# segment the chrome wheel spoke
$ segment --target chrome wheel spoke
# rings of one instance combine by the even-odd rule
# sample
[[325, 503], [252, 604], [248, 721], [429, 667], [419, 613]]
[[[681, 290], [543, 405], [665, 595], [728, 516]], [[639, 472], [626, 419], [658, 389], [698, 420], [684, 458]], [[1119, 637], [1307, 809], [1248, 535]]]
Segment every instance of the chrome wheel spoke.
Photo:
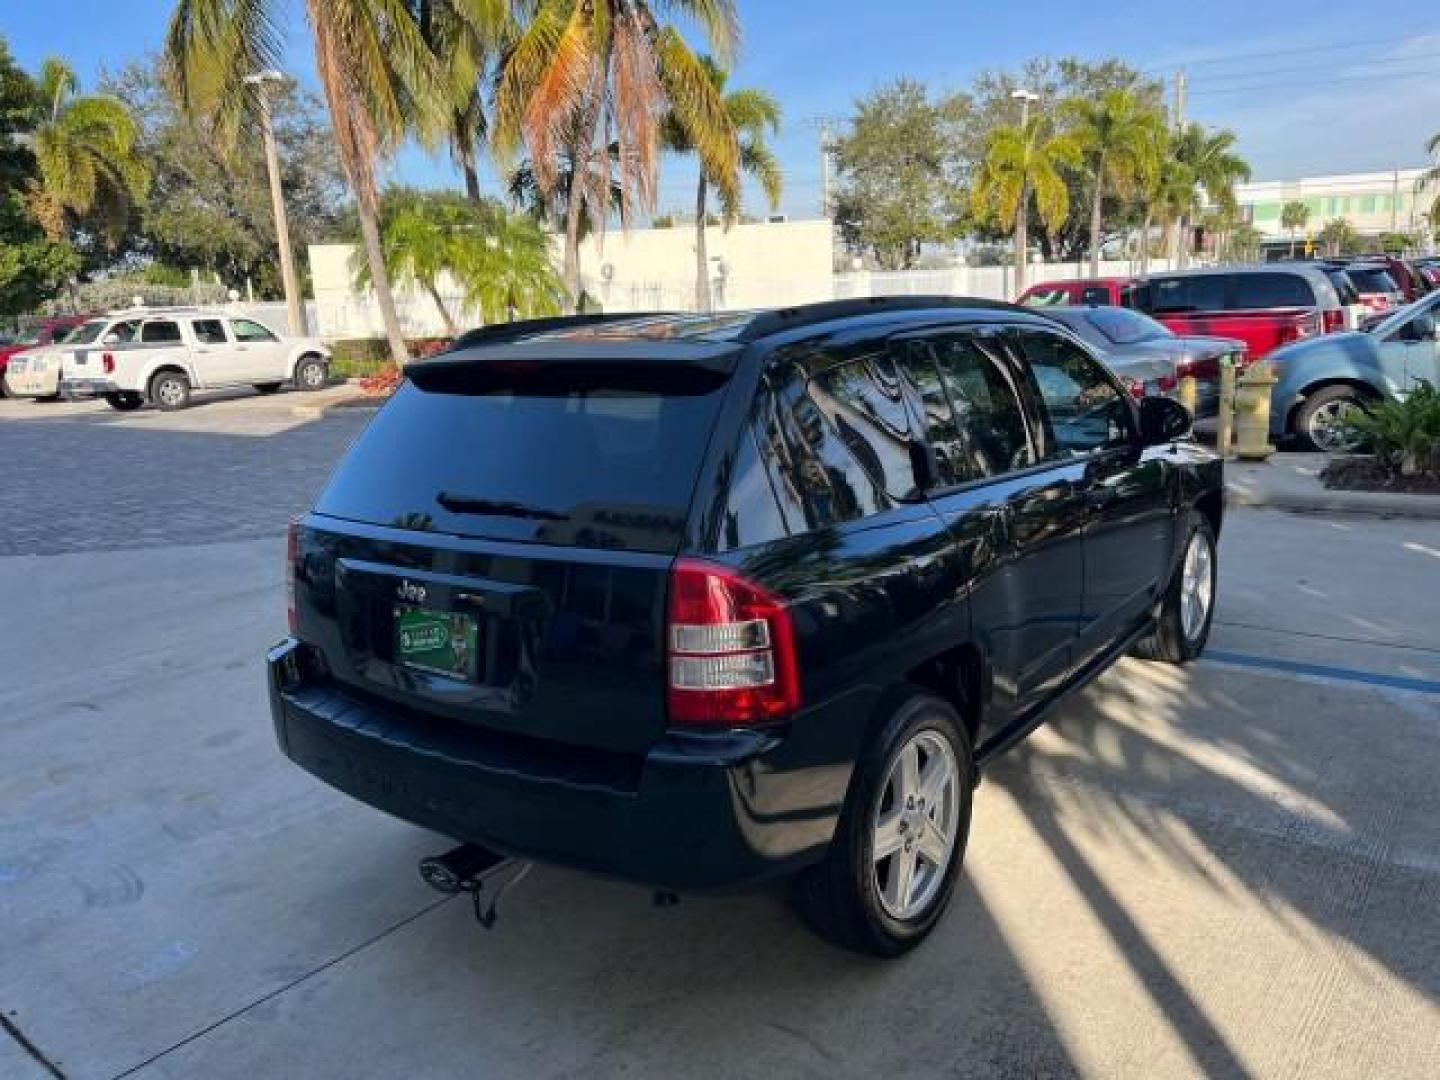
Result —
[[905, 911], [910, 907], [915, 879], [916, 856], [913, 850], [907, 852], [903, 848], [892, 857], [889, 877], [885, 889], [884, 896], [893, 911]]
[[927, 826], [918, 844], [918, 853], [933, 867], [937, 873], [942, 872], [949, 857], [951, 844], [950, 837], [933, 825]]
[[900, 827], [902, 814], [897, 810], [892, 810], [881, 818], [877, 824], [872, 845], [874, 862], [878, 863], [887, 858], [903, 847], [904, 837]]

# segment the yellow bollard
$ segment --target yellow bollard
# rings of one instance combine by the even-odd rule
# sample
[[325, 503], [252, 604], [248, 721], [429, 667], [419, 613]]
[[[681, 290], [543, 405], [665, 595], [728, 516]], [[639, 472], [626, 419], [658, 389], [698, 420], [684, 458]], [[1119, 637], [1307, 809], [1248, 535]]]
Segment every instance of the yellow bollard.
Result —
[[1262, 360], [1253, 365], [1243, 378], [1239, 380], [1235, 400], [1235, 415], [1236, 453], [1241, 461], [1263, 461], [1276, 451], [1269, 441], [1270, 408], [1272, 388], [1278, 381], [1272, 372], [1269, 364]]
[[1188, 410], [1193, 420], [1196, 414], [1198, 401], [1198, 387], [1196, 379], [1192, 376], [1184, 376], [1179, 381], [1176, 396], [1178, 401]]
[[1232, 360], [1228, 356], [1222, 360], [1217, 427], [1216, 452], [1223, 458], [1229, 457], [1231, 449], [1233, 429], [1236, 388], [1236, 371]]

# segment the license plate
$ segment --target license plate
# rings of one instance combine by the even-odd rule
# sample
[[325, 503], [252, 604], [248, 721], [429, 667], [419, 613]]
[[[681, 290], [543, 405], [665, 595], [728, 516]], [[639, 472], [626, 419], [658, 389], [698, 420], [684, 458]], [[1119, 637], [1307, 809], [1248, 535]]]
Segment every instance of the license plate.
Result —
[[478, 681], [479, 628], [474, 617], [465, 613], [433, 610], [406, 605], [397, 605], [394, 610], [394, 657], [398, 664], [418, 670], [470, 682]]

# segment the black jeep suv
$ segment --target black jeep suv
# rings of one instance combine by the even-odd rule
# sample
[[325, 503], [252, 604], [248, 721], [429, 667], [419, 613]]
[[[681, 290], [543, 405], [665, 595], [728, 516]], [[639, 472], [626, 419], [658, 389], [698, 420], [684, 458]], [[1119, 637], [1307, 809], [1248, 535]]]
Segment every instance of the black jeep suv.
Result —
[[978, 770], [1037, 726], [1052, 705], [1125, 653], [1179, 663], [1198, 655], [1209, 633], [1222, 509], [1222, 463], [1190, 441], [1184, 408], [1165, 398], [1134, 399], [1076, 338], [1045, 317], [1011, 306], [948, 297], [838, 302], [762, 313], [555, 320], [480, 330], [449, 352], [419, 363], [349, 451], [315, 505], [291, 530], [290, 636], [269, 654], [272, 713], [283, 752], [318, 777], [376, 807], [489, 851], [576, 867], [675, 891], [725, 887], [795, 872], [800, 906], [820, 930], [850, 947], [893, 956], [923, 939], [948, 903], [963, 855]]

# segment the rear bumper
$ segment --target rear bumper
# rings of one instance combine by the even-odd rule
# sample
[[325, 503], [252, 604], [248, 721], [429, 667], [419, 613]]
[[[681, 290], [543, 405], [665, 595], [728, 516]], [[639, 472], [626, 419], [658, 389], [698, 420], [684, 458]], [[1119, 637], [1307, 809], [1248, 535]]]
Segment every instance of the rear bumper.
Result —
[[550, 744], [543, 753], [513, 739], [498, 742], [488, 733], [409, 713], [373, 697], [356, 695], [327, 678], [307, 675], [308, 649], [289, 638], [267, 654], [271, 711], [281, 748], [292, 761], [339, 790], [412, 823], [512, 855], [671, 889], [718, 889], [748, 884], [794, 870], [821, 857], [835, 830], [850, 771], [797, 766], [789, 740], [774, 732], [669, 736], [643, 757], [562, 749]]
[[59, 389], [62, 395], [69, 397], [92, 397], [119, 392], [120, 388], [112, 381], [101, 379], [65, 379], [61, 381]]

